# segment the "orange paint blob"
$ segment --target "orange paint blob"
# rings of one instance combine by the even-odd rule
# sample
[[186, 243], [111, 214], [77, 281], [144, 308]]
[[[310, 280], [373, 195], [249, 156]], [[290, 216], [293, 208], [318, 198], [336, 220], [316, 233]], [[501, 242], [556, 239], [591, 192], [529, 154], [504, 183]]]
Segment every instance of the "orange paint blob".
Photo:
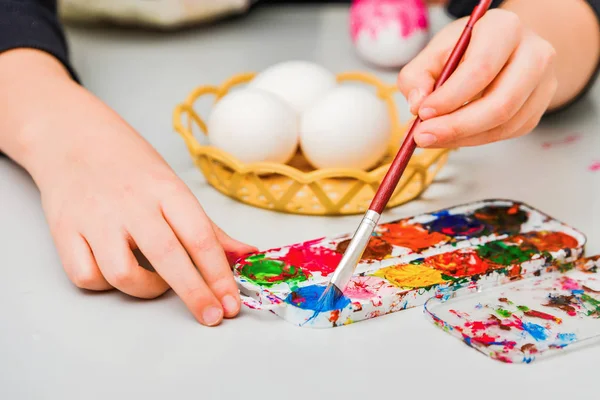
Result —
[[[363, 254], [361, 258], [364, 261], [370, 261], [381, 260], [390, 256], [393, 250], [391, 244], [384, 241], [380, 238], [374, 236], [370, 238], [368, 245]], [[344, 254], [351, 240], [352, 239], [347, 239], [337, 244], [336, 251], [341, 254]]]
[[430, 232], [421, 226], [417, 225], [402, 223], [392, 223], [390, 224], [382, 224], [378, 229], [378, 233], [382, 240], [395, 246], [408, 248], [415, 252], [449, 241], [449, 237], [438, 232]]
[[455, 277], [462, 277], [483, 274], [489, 271], [500, 268], [501, 266], [491, 262], [481, 259], [475, 251], [471, 250], [458, 250], [453, 252], [441, 254], [435, 256], [429, 257], [424, 260], [424, 264], [430, 267], [442, 272], [443, 274]]

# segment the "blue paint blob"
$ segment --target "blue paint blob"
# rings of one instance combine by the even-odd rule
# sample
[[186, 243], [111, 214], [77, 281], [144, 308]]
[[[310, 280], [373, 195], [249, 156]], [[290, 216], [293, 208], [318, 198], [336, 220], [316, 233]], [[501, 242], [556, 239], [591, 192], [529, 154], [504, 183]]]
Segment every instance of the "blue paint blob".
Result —
[[428, 230], [445, 234], [445, 235], [453, 237], [466, 237], [466, 238], [479, 236], [485, 233], [487, 226], [483, 223], [471, 217], [463, 215], [450, 215], [447, 213], [442, 214], [436, 214], [438, 218], [424, 225]]
[[319, 300], [324, 291], [327, 286], [315, 285], [300, 288], [292, 292], [286, 297], [285, 302], [302, 309], [320, 312], [325, 312], [342, 309], [350, 304], [350, 300], [345, 296], [335, 296], [335, 291], [331, 290], [329, 294], [334, 297], [329, 301], [323, 301], [319, 304]]
[[544, 327], [540, 325], [533, 323], [527, 322], [523, 322], [523, 329], [528, 333], [537, 341], [543, 341], [547, 339], [549, 334], [549, 331]]
[[573, 295], [580, 295], [584, 293], [584, 290], [582, 289], [576, 289], [571, 291]]
[[566, 346], [566, 345], [574, 342], [578, 339], [577, 338], [575, 333], [559, 333], [557, 336], [557, 341], [558, 339], [560, 345]]

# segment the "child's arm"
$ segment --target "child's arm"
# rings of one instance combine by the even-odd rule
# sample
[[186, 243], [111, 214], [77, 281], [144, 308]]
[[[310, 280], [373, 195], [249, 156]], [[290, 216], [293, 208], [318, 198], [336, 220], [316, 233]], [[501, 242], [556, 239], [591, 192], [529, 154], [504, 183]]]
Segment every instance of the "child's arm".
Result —
[[[600, 0], [505, 0], [499, 9], [490, 10], [475, 26], [471, 43], [463, 61], [453, 76], [435, 93], [431, 94], [433, 83], [466, 22], [465, 18], [458, 20], [439, 33], [419, 55], [401, 71], [398, 81], [400, 89], [409, 99], [411, 110], [425, 120], [415, 134], [415, 139], [421, 147], [454, 147], [478, 145], [520, 136], [530, 132], [546, 112], [564, 106], [575, 99], [593, 80], [600, 61]], [[462, 1], [450, 1], [451, 8]], [[463, 0], [462, 3], [478, 3], [473, 0]]]
[[[29, 1], [28, 15], [19, 14], [19, 7], [7, 6], [6, 0], [0, 0], [0, 37], [9, 29], [2, 21], [25, 17], [34, 28], [20, 33], [18, 29], [9, 32], [14, 41], [3, 40], [0, 52], [0, 149], [29, 172], [40, 189], [43, 207], [64, 268], [69, 278], [79, 287], [91, 290], [106, 290], [114, 288], [136, 297], [151, 298], [159, 296], [170, 287], [179, 295], [198, 321], [207, 325], [217, 325], [223, 318], [236, 315], [240, 307], [239, 295], [226, 255], [239, 256], [254, 249], [230, 238], [211, 222], [192, 193], [149, 144], [112, 110], [73, 80], [66, 66], [55, 54], [67, 54], [61, 45], [49, 47], [44, 33], [56, 32], [45, 17], [35, 13], [46, 13], [42, 2]], [[157, 272], [152, 272], [140, 266], [134, 254], [137, 250], [144, 254]]]

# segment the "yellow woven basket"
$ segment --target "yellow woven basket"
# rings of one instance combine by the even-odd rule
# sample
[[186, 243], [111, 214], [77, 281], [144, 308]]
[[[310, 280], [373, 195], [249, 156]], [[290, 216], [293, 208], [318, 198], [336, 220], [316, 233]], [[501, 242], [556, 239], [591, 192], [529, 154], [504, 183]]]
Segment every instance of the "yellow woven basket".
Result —
[[[194, 130], [208, 134], [205, 122], [195, 111], [194, 107], [199, 98], [210, 95], [214, 96], [217, 103], [231, 88], [245, 84], [254, 78], [254, 72], [236, 75], [219, 86], [203, 86], [196, 89], [184, 101], [175, 108], [173, 117], [174, 127], [184, 140], [195, 164], [203, 174], [210, 185], [229, 197], [256, 207], [290, 213], [309, 215], [344, 215], [364, 213], [399, 147], [408, 126], [399, 121], [394, 98], [397, 89], [364, 72], [348, 72], [337, 75], [338, 83], [357, 82], [374, 87], [378, 96], [387, 103], [392, 132], [388, 153], [375, 169], [368, 171], [353, 169], [313, 169], [299, 151], [288, 165], [268, 162], [245, 164], [226, 152], [214, 147], [200, 144], [194, 135]], [[388, 204], [388, 208], [403, 204], [420, 196], [432, 182], [447, 160], [449, 150], [443, 149], [417, 150], [408, 165], [404, 174]]]

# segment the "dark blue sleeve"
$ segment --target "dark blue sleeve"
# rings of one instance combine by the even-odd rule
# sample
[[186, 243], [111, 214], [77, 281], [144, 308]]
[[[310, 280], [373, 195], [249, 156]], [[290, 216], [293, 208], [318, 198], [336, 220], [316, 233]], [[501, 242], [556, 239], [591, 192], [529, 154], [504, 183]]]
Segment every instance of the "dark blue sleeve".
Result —
[[69, 61], [68, 46], [58, 17], [56, 0], [0, 0], [0, 53], [17, 48], [30, 48], [44, 51], [56, 57], [68, 70], [73, 78], [78, 81], [76, 73]]

